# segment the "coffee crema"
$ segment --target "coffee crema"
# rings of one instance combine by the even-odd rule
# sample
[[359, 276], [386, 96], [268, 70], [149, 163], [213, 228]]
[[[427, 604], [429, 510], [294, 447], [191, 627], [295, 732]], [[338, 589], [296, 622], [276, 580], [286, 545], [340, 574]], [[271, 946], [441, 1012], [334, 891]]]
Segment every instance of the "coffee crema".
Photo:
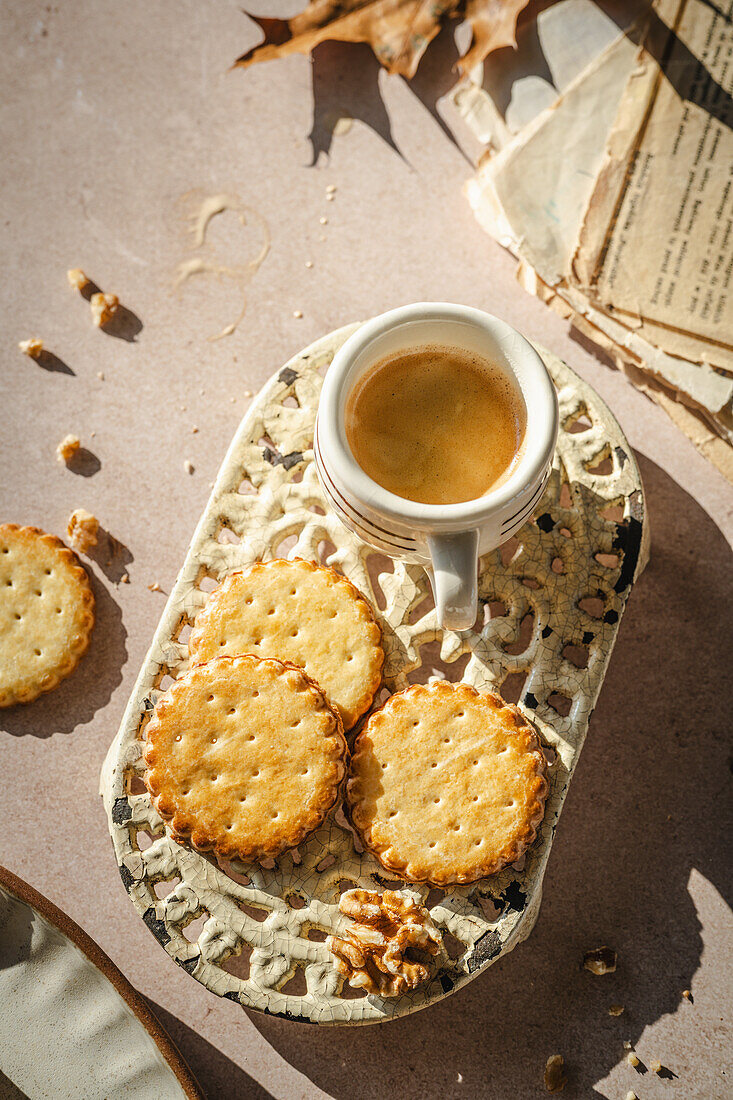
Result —
[[345, 421], [347, 441], [357, 463], [372, 480], [399, 497], [430, 505], [458, 503], [476, 499], [502, 484], [515, 468], [523, 446], [527, 414], [520, 393], [500, 369], [479, 355], [457, 347], [429, 345], [391, 355], [374, 365], [356, 384], [347, 399]]

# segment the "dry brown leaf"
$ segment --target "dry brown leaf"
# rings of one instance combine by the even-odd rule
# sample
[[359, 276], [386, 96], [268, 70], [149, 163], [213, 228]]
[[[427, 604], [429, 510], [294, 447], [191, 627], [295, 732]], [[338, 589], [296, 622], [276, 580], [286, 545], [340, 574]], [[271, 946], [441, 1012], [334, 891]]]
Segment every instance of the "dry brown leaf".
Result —
[[530, 0], [465, 0], [465, 17], [472, 26], [473, 36], [469, 50], [457, 63], [459, 68], [464, 75], [489, 55], [492, 51], [509, 46], [516, 47], [516, 23], [521, 12], [527, 5]]
[[518, 16], [529, 0], [312, 0], [304, 11], [289, 20], [253, 17], [265, 35], [264, 42], [240, 57], [235, 65], [246, 67], [257, 62], [283, 57], [293, 53], [309, 54], [317, 45], [326, 40], [368, 43], [379, 61], [388, 71], [409, 78], [414, 76], [421, 58], [430, 42], [439, 32], [445, 17], [467, 18], [473, 27], [473, 38], [468, 54], [457, 63], [464, 72], [485, 58], [492, 50], [515, 43], [515, 29]]

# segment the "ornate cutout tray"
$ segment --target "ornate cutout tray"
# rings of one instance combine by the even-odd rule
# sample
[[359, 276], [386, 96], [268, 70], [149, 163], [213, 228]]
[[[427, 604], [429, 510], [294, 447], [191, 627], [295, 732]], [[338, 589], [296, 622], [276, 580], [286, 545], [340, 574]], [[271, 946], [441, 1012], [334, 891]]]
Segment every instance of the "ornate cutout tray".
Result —
[[[438, 630], [428, 582], [423, 570], [384, 558], [356, 540], [325, 507], [312, 460], [313, 427], [323, 372], [355, 324], [323, 338], [292, 359], [256, 396], [231, 445], [164, 612], [102, 772], [101, 789], [121, 878], [140, 916], [172, 958], [211, 991], [247, 1007], [319, 1024], [368, 1023], [419, 1010], [463, 985], [529, 935], [540, 906], [542, 880], [559, 814], [614, 644], [620, 619], [634, 580], [647, 561], [648, 535], [640, 476], [630, 448], [613, 416], [594, 391], [554, 355], [539, 348], [558, 389], [562, 425], [551, 479], [533, 518], [512, 541], [481, 559], [480, 613], [473, 630], [459, 633]], [[383, 630], [386, 655], [383, 690], [376, 700], [435, 675], [499, 690], [536, 724], [550, 761], [550, 793], [540, 836], [521, 862], [477, 883], [445, 892], [412, 885], [445, 935], [445, 951], [432, 978], [414, 993], [388, 1001], [343, 987], [323, 940], [347, 924], [337, 909], [340, 892], [355, 885], [373, 889], [393, 886], [377, 863], [363, 852], [339, 811], [292, 853], [260, 865], [222, 864], [170, 839], [142, 784], [141, 736], [158, 695], [188, 666], [187, 638], [193, 619], [219, 578], [256, 560], [285, 556], [324, 561], [341, 571], [371, 599]]]

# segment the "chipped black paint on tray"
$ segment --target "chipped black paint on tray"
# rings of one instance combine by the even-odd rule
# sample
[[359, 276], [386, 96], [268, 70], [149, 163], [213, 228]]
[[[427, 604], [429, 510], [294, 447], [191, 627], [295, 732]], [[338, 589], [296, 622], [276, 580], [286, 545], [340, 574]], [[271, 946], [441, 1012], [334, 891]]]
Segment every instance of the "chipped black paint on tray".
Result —
[[543, 629], [541, 633], [541, 638], [545, 639], [551, 635], [553, 631], [551, 626], [547, 625]]
[[149, 907], [142, 916], [144, 921], [161, 945], [165, 947], [170, 942], [171, 937], [166, 928], [164, 920], [156, 917], [154, 907]]
[[517, 880], [513, 880], [504, 892], [499, 896], [502, 903], [502, 913], [505, 907], [516, 912], [521, 912], [524, 908], [526, 904], [526, 892], [522, 890], [521, 886]]
[[604, 615], [604, 622], [609, 624], [613, 624], [617, 622], [619, 618], [619, 615], [617, 611], [613, 609], [609, 609]]
[[621, 567], [619, 575], [613, 589], [618, 593], [622, 592], [632, 584], [638, 563], [641, 548], [642, 532], [642, 523], [632, 515], [626, 522], [618, 524], [615, 536], [612, 543], [613, 549], [619, 551], [622, 555]]
[[555, 522], [549, 512], [544, 514], [537, 518], [536, 523], [537, 525], [543, 532], [548, 533], [554, 528]]
[[278, 375], [278, 380], [288, 386], [291, 386], [298, 377], [297, 372], [291, 368], [285, 366]]
[[534, 694], [530, 692], [527, 692], [524, 697], [524, 702], [527, 707], [531, 709], [536, 710], [538, 702]]
[[119, 870], [122, 881], [125, 888], [128, 893], [135, 882], [136, 881], [131, 871], [123, 864], [119, 865]]
[[614, 449], [614, 452], [618, 461], [619, 468], [622, 470], [628, 461], [628, 454], [622, 447], [617, 445]]
[[282, 455], [274, 451], [268, 447], [263, 448], [263, 459], [274, 467], [282, 465], [286, 471], [295, 466], [303, 460], [302, 452], [292, 452], [287, 455]]
[[593, 641], [595, 637], [594, 633], [590, 631], [586, 631], [583, 635], [582, 644], [585, 645], [590, 645]]
[[498, 932], [491, 929], [478, 939], [475, 944], [472, 952], [467, 961], [467, 968], [469, 973], [473, 973], [501, 952], [502, 942]]
[[175, 960], [178, 964], [180, 966], [190, 974], [193, 974], [201, 958], [201, 954], [197, 954], [188, 959], [182, 959], [176, 958]]
[[115, 799], [112, 809], [112, 819], [115, 824], [120, 825], [125, 823], [132, 818], [132, 809], [128, 800], [125, 796]]
[[453, 990], [455, 983], [446, 975], [444, 974], [440, 976], [440, 984], [442, 989], [445, 994], [449, 993]]

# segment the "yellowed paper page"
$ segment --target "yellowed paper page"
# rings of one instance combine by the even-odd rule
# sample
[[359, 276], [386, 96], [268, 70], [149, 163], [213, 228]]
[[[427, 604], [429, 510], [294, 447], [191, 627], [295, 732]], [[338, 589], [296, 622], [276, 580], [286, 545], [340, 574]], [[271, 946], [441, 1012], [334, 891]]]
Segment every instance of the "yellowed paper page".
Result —
[[703, 0], [660, 0], [654, 11], [639, 66], [628, 82], [608, 144], [608, 154], [591, 196], [568, 279], [591, 303], [669, 354], [712, 364], [733, 374], [733, 71], [733, 5], [728, 0], [726, 13]]

